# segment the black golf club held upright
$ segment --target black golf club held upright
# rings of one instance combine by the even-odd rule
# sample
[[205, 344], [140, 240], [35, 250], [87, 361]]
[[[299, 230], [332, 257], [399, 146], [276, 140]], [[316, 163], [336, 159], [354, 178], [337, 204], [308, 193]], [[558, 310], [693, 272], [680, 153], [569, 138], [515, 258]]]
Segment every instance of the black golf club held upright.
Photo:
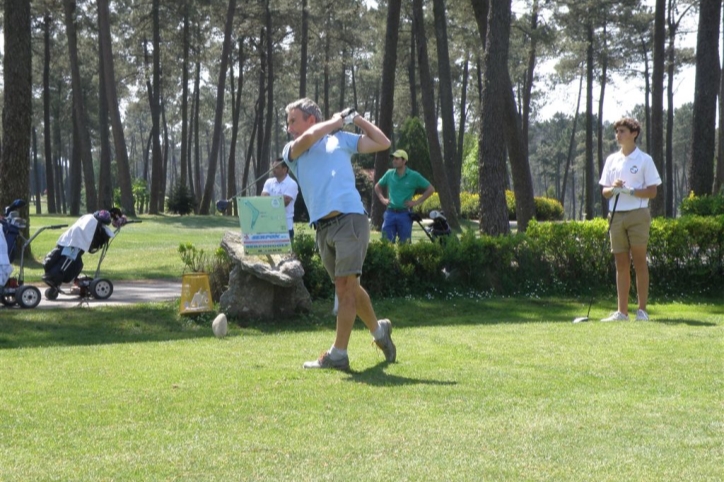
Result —
[[[587, 314], [585, 317], [579, 317], [574, 319], [572, 323], [578, 323], [585, 322], [589, 320], [590, 311], [594, 300], [594, 296], [592, 292], [590, 299], [588, 307]], [[614, 204], [609, 222], [607, 231], [607, 235], [610, 235], [610, 231], [616, 210], [616, 209], [620, 194], [617, 194], [614, 201]]]

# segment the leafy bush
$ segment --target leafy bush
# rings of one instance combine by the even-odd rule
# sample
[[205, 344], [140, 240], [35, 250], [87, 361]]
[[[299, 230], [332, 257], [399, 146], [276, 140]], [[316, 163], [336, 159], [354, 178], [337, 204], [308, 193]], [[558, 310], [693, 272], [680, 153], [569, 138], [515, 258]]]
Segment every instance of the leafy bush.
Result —
[[294, 235], [293, 250], [304, 269], [304, 284], [313, 299], [330, 299], [334, 294], [334, 287], [321, 261], [319, 254], [316, 249], [316, 243], [314, 235], [302, 233]]
[[435, 210], [442, 210], [442, 209], [438, 193], [436, 192], [429, 197], [420, 205], [419, 205], [412, 209], [415, 213], [419, 214], [424, 217], [428, 216], [430, 211]]
[[186, 215], [195, 211], [196, 201], [189, 188], [189, 187], [184, 184], [178, 183], [172, 186], [168, 197], [166, 201], [168, 211], [180, 215]]
[[[536, 213], [536, 220], [543, 221], [562, 220], [564, 216], [564, 211], [563, 207], [558, 200], [550, 198], [540, 197], [534, 197]], [[479, 219], [479, 194], [476, 194], [463, 191], [460, 195], [461, 209], [460, 217], [464, 219]], [[428, 216], [431, 210], [442, 210], [438, 194], [436, 191], [420, 206], [416, 206], [413, 211], [425, 217]], [[506, 190], [505, 194], [508, 211], [509, 219], [516, 220], [515, 201], [515, 197], [512, 191]]]
[[195, 273], [203, 272], [208, 274], [212, 298], [213, 302], [218, 302], [221, 296], [228, 286], [229, 277], [232, 267], [232, 261], [224, 249], [219, 247], [210, 255], [202, 249], [198, 249], [191, 243], [180, 243], [178, 249], [180, 255], [184, 266], [184, 271], [188, 270]]
[[562, 205], [557, 199], [542, 197], [535, 197], [534, 199], [536, 214], [536, 219], [540, 221], [545, 221], [562, 220], [564, 216], [564, 210]]
[[[539, 221], [547, 221], [562, 220], [564, 216], [564, 209], [561, 203], [557, 199], [542, 197], [534, 197], [535, 209], [535, 218]], [[509, 220], [516, 220], [516, 205], [514, 192], [506, 189], [506, 203], [508, 208]]]
[[724, 194], [696, 196], [692, 191], [687, 198], [684, 199], [681, 204], [681, 209], [682, 215], [715, 216], [724, 214]]
[[475, 194], [464, 191], [460, 193], [460, 197], [461, 211], [460, 216], [464, 219], [478, 219], [480, 210], [479, 209], [479, 194]]
[[[606, 219], [596, 219], [591, 221], [545, 222], [531, 221], [526, 232], [511, 236], [480, 236], [471, 229], [452, 239], [458, 242], [431, 243], [427, 240], [415, 243], [398, 245], [383, 241], [373, 241], [369, 245], [361, 282], [373, 297], [401, 296], [411, 294], [418, 296], [435, 296], [454, 291], [459, 291], [503, 295], [529, 295], [588, 296], [599, 291], [615, 294], [615, 267], [608, 237]], [[716, 217], [691, 216], [678, 219], [655, 219], [652, 224], [649, 245], [649, 266], [652, 296], [680, 295], [696, 289], [698, 294], [720, 293], [724, 288], [724, 215]], [[295, 248], [305, 269], [305, 284], [313, 297], [331, 297], [333, 287], [313, 248], [313, 240], [300, 237], [300, 245], [295, 238]]]
[[507, 209], [508, 209], [508, 216], [511, 221], [516, 219], [516, 211], [515, 196], [513, 192], [514, 191], [506, 190], [505, 193]]

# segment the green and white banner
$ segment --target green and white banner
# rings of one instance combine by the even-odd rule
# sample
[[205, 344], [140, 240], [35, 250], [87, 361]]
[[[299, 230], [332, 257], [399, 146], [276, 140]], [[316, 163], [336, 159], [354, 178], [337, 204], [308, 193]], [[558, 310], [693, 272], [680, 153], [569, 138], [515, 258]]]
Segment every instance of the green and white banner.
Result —
[[291, 252], [291, 244], [287, 227], [284, 201], [282, 196], [260, 196], [256, 197], [237, 197], [237, 203], [242, 236], [242, 243], [246, 254], [251, 255], [274, 254], [282, 254]]

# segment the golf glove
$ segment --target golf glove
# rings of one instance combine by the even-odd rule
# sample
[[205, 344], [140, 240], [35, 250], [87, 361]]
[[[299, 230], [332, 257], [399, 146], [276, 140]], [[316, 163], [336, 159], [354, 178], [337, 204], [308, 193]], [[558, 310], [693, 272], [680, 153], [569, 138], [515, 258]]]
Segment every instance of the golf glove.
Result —
[[344, 125], [347, 125], [352, 124], [355, 118], [359, 114], [355, 111], [352, 111], [345, 116], [344, 117]]
[[630, 188], [620, 187], [613, 187], [612, 190], [613, 195], [618, 195], [622, 193], [634, 196], [634, 189]]

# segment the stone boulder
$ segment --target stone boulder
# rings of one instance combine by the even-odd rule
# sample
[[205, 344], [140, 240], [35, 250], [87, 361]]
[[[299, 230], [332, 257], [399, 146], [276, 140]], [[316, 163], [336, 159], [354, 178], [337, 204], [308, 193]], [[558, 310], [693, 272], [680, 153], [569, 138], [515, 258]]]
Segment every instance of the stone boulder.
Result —
[[232, 260], [233, 264], [229, 279], [229, 288], [220, 296], [220, 310], [229, 317], [271, 320], [291, 317], [298, 313], [310, 311], [312, 304], [311, 297], [303, 282], [304, 271], [300, 261], [289, 255], [276, 255], [248, 256], [244, 252], [240, 234], [228, 230], [222, 239], [221, 246]]

